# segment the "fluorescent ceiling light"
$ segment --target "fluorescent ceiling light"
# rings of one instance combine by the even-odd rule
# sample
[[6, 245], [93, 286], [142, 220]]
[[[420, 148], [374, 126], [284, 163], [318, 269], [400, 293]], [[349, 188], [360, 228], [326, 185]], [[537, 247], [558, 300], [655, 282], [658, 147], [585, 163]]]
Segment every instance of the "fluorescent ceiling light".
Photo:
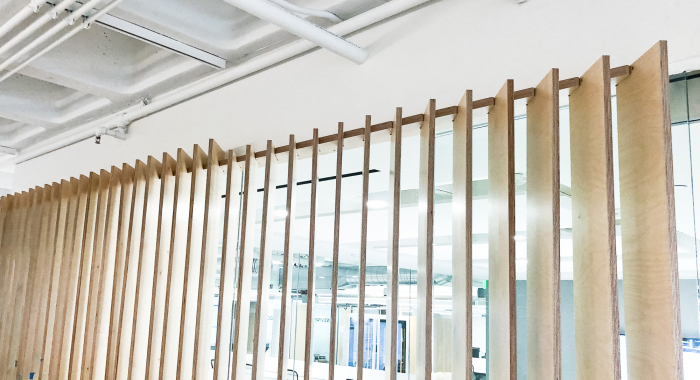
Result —
[[274, 211], [274, 216], [279, 218], [283, 218], [287, 216], [287, 211], [284, 209], [279, 209]]
[[367, 207], [371, 209], [382, 209], [387, 207], [387, 202], [386, 202], [382, 200], [369, 200], [367, 203]]

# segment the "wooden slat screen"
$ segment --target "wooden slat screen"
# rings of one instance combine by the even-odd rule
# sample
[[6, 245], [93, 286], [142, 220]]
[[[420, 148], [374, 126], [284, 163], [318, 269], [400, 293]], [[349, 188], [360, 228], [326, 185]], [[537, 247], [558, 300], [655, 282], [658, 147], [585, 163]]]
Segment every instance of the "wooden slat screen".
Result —
[[[580, 77], [560, 80], [558, 69], [552, 69], [536, 87], [517, 90], [510, 79], [495, 97], [474, 100], [468, 90], [457, 105], [439, 109], [431, 99], [425, 113], [405, 117], [399, 107], [394, 120], [373, 125], [368, 115], [363, 128], [345, 131], [341, 122], [337, 134], [300, 141], [290, 135], [289, 145], [255, 152], [248, 145], [239, 157], [210, 140], [207, 151], [195, 145], [190, 155], [180, 148], [174, 157], [135, 162], [0, 198], [0, 379], [87, 380], [245, 379], [263, 380], [274, 369], [277, 380], [287, 380], [291, 370], [302, 378], [361, 379], [370, 375], [361, 364], [376, 357], [363, 348], [372, 336], [363, 323], [373, 296], [365, 292], [375, 278], [369, 254], [370, 217], [371, 145], [391, 140], [386, 213], [388, 222], [386, 292], [385, 368], [389, 380], [397, 380], [399, 310], [405, 297], [398, 289], [404, 284], [399, 266], [402, 241], [402, 162], [411, 159], [401, 147], [408, 137], [419, 135], [418, 165], [417, 266], [415, 325], [409, 326], [418, 347], [411, 347], [417, 379], [433, 378], [434, 332], [433, 320], [436, 306], [433, 240], [436, 233], [436, 119], [452, 116], [452, 281], [451, 372], [455, 380], [472, 380], [473, 199], [473, 111], [488, 108], [489, 277], [487, 366], [490, 380], [517, 380], [515, 213], [515, 101], [527, 98], [527, 293], [528, 377], [551, 380], [561, 379], [559, 90], [569, 90], [571, 149], [573, 223], [574, 301], [577, 378], [620, 379], [620, 365], [613, 153], [619, 151], [622, 247], [628, 364], [631, 378], [682, 379], [678, 275], [668, 94], [667, 44], [661, 41], [630, 66], [613, 68], [605, 55]], [[362, 148], [362, 185], [360, 222], [357, 321], [357, 366], [349, 373], [339, 368], [341, 317], [338, 275], [343, 265], [341, 217], [344, 149]], [[335, 186], [332, 234], [324, 235], [330, 263], [330, 342], [327, 373], [313, 366], [317, 283], [319, 196], [320, 155], [332, 151], [335, 147]], [[294, 243], [299, 219], [309, 218], [306, 308], [297, 307]], [[298, 158], [311, 157], [310, 215], [296, 211]], [[268, 308], [279, 299], [281, 303], [277, 361], [266, 363]], [[275, 205], [286, 210], [281, 268], [272, 262]], [[276, 166], [287, 164], [286, 198], [276, 204]], [[612, 81], [616, 77], [619, 144], [613, 147]], [[262, 191], [261, 241], [255, 241], [257, 191]], [[281, 299], [270, 291], [272, 275], [281, 286]], [[289, 366], [291, 356], [304, 358], [303, 368]], [[261, 169], [263, 188], [259, 190], [255, 179]]]

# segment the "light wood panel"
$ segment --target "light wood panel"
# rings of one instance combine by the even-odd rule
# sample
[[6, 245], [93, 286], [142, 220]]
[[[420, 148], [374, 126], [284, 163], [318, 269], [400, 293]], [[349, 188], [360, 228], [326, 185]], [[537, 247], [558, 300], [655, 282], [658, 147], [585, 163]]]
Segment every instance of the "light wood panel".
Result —
[[275, 201], [275, 186], [277, 159], [274, 152], [274, 147], [271, 140], [268, 140], [265, 163], [263, 203], [260, 250], [258, 265], [257, 299], [255, 312], [254, 329], [256, 333], [253, 338], [252, 380], [264, 380], [266, 344], [266, 333], [261, 333], [267, 331], [269, 292], [271, 265], [272, 243]]
[[420, 128], [420, 150], [418, 204], [418, 247], [417, 262], [418, 266], [417, 281], [418, 314], [417, 318], [418, 326], [416, 341], [417, 342], [416, 375], [417, 380], [430, 380], [432, 376], [432, 321], [433, 281], [433, 247], [435, 172], [435, 123], [436, 101], [431, 99], [426, 109], [423, 121]]
[[390, 153], [389, 194], [391, 198], [388, 209], [388, 213], [390, 220], [388, 232], [387, 273], [387, 312], [386, 325], [388, 325], [385, 343], [386, 351], [385, 368], [387, 380], [396, 380], [398, 353], [398, 312], [399, 290], [399, 254], [400, 230], [401, 182], [402, 134], [403, 127], [402, 122], [402, 108], [398, 107], [395, 112], [395, 116], [390, 143]]
[[175, 175], [175, 189], [173, 201], [173, 215], [169, 246], [169, 258], [167, 276], [167, 292], [165, 296], [165, 308], [162, 343], [160, 349], [161, 354], [158, 379], [174, 379], [177, 374], [177, 369], [180, 335], [180, 326], [182, 318], [182, 299], [184, 292], [183, 281], [186, 269], [185, 265], [188, 239], [190, 199], [192, 184], [192, 174], [187, 172], [193, 168], [193, 159], [180, 148], [177, 153]]
[[367, 260], [367, 236], [368, 208], [367, 204], [369, 196], [369, 174], [371, 143], [371, 118], [368, 114], [365, 118], [364, 144], [363, 155], [363, 171], [362, 194], [361, 217], [360, 255], [359, 278], [358, 325], [356, 326], [357, 336], [357, 380], [362, 380], [363, 376], [365, 323], [366, 274]]
[[246, 361], [247, 353], [252, 274], [252, 269], [254, 254], [255, 222], [256, 216], [256, 198], [257, 194], [256, 179], [257, 165], [252, 147], [248, 145], [245, 152], [243, 187], [243, 198], [241, 214], [241, 227], [239, 248], [238, 273], [236, 287], [236, 296], [233, 335], [234, 333], [233, 351], [231, 361], [231, 374], [230, 379], [244, 379], [247, 375]]
[[552, 69], [536, 88], [536, 96], [529, 99], [527, 106], [527, 250], [527, 351], [527, 378], [557, 380], [561, 378], [560, 313], [560, 266], [559, 262], [560, 242], [560, 223], [559, 139], [559, 69]]
[[152, 288], [151, 293], [150, 320], [148, 334], [148, 343], [146, 355], [145, 379], [158, 379], [160, 367], [161, 350], [165, 312], [165, 305], [167, 289], [167, 280], [169, 261], [169, 250], [171, 238], [171, 230], [173, 222], [174, 204], [174, 196], [176, 184], [176, 177], [177, 163], [169, 154], [164, 153], [161, 163], [160, 186], [160, 193], [158, 211], [155, 254], [154, 262]]
[[114, 273], [118, 243], [118, 232], [120, 224], [120, 203], [122, 192], [122, 183], [124, 174], [120, 168], [112, 166], [110, 175], [109, 188], [106, 201], [105, 222], [102, 250], [102, 263], [100, 269], [100, 279], [96, 296], [97, 300], [95, 311], [94, 336], [91, 348], [86, 345], [86, 350], [92, 350], [89, 373], [85, 373], [84, 379], [105, 379], [110, 327], [110, 318], [112, 307], [112, 295], [115, 279]]
[[472, 380], [472, 222], [472, 138], [473, 118], [472, 113], [473, 107], [472, 90], [467, 90], [460, 101], [457, 113], [453, 122], [453, 162], [452, 227], [452, 346], [451, 368], [453, 380]]
[[132, 206], [135, 186], [136, 172], [134, 168], [125, 163], [122, 168], [122, 175], [117, 232], [114, 270], [111, 299], [111, 309], [109, 325], [107, 354], [105, 368], [105, 380], [112, 380], [116, 379], [120, 338], [120, 318], [123, 306], [122, 297], [124, 290], [125, 278], [124, 274], [127, 266], [127, 250], [129, 245], [130, 229], [132, 214]]
[[237, 274], [236, 269], [237, 248], [239, 227], [240, 205], [242, 189], [242, 171], [236, 160], [234, 150], [229, 150], [227, 156], [225, 195], [224, 215], [219, 294], [219, 303], [217, 319], [217, 330], [215, 349], [214, 380], [228, 380], [230, 361], [232, 337], [232, 325], [234, 294], [234, 280]]
[[488, 233], [489, 245], [488, 316], [488, 370], [490, 380], [517, 380], [517, 366], [515, 276], [515, 194], [514, 171], [514, 80], [508, 80], [495, 97], [495, 105], [490, 109], [488, 117], [488, 168], [489, 190], [489, 220]]
[[199, 287], [195, 330], [194, 363], [194, 372], [192, 378], [196, 380], [207, 380], [212, 377], [211, 352], [212, 308], [214, 300], [217, 265], [218, 246], [220, 233], [220, 206], [222, 191], [222, 178], [223, 174], [220, 162], [224, 160], [225, 153], [214, 140], [209, 140], [207, 171], [202, 233], [203, 237], [201, 248]]
[[153, 286], [156, 257], [158, 228], [161, 205], [160, 194], [161, 185], [160, 176], [162, 172], [162, 163], [149, 155], [147, 162], [144, 195], [144, 202], [142, 212], [142, 223], [140, 231], [139, 254], [139, 260], [137, 265], [134, 301], [134, 317], [132, 321], [128, 379], [145, 379], [148, 346], [150, 342], [148, 338], [149, 335]]
[[580, 85], [571, 92], [569, 98], [570, 120], [571, 177], [573, 222], [574, 306], [576, 358], [576, 378], [620, 379], [619, 344], [619, 324], [617, 292], [617, 260], [615, 248], [615, 223], [611, 101], [609, 56], [602, 56], [581, 78]]
[[10, 213], [8, 223], [5, 223], [5, 228], [2, 251], [5, 256], [5, 260], [4, 277], [2, 295], [2, 307], [0, 310], [0, 340], [3, 344], [0, 347], [0, 375], [5, 376], [5, 373], [7, 361], [6, 356], [9, 349], [8, 330], [11, 328], [12, 318], [13, 291], [14, 287], [16, 256], [15, 252], [20, 224], [20, 215], [23, 204], [23, 195], [16, 194], [10, 198], [10, 204], [8, 210]]
[[[296, 189], [297, 181], [296, 176], [297, 164], [297, 153], [295, 139], [294, 135], [290, 135], [287, 168], [287, 186], [285, 207], [286, 213], [283, 252], [283, 266], [282, 270], [283, 276], [281, 294], [280, 323], [277, 362], [277, 380], [283, 380], [287, 378], [287, 366], [292, 328], [291, 324], [292, 320], [292, 300], [291, 296], [294, 262], [294, 254], [292, 247], [294, 241], [296, 210]], [[313, 262], [309, 261], [309, 268], [314, 266]], [[307, 290], [307, 299], [309, 294]]]
[[669, 98], [668, 54], [666, 41], [660, 41], [632, 64], [630, 75], [617, 83], [618, 139], [620, 182], [622, 253], [624, 280], [625, 334], [627, 341], [628, 374], [631, 379], [683, 379], [678, 268], [671, 126]]
[[315, 263], [316, 259], [315, 253], [317, 202], [318, 168], [319, 140], [318, 129], [314, 127], [313, 134], [313, 142], [311, 148], [311, 182], [309, 222], [309, 242], [308, 259], [307, 288], [307, 301], [305, 325], [305, 344], [303, 377], [308, 380], [311, 376], [311, 366], [314, 361], [313, 354], [313, 342], [314, 320], [313, 316], [315, 296], [315, 285], [316, 267]]
[[202, 233], [204, 226], [204, 218], [205, 210], [204, 205], [206, 194], [207, 178], [206, 167], [208, 160], [207, 154], [196, 144], [193, 151], [192, 175], [186, 249], [181, 312], [177, 369], [176, 379], [190, 379], [193, 375], [193, 359], [195, 341], [198, 300], [201, 257], [201, 251], [203, 239]]
[[333, 257], [331, 287], [332, 294], [331, 303], [330, 332], [329, 355], [329, 380], [335, 380], [335, 364], [337, 356], [337, 313], [338, 281], [338, 276], [340, 237], [341, 201], [342, 179], [342, 165], [344, 138], [343, 125], [341, 121], [338, 125], [336, 156], [335, 195], [334, 220]]

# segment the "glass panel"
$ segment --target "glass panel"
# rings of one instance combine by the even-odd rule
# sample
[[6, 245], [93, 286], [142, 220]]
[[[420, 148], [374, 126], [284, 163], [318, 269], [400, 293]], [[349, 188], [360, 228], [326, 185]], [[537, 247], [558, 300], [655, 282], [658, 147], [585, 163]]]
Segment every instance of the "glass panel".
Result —
[[[560, 266], [561, 282], [560, 286], [561, 340], [562, 380], [575, 380], [575, 348], [574, 325], [573, 280], [572, 204], [571, 195], [571, 157], [569, 108], [567, 105], [560, 107], [560, 215]], [[568, 101], [568, 96], [561, 96], [562, 101]]]
[[700, 120], [700, 72], [697, 71], [695, 72], [688, 73], [688, 105], [689, 111], [690, 121]]
[[670, 105], [671, 119], [672, 123], [683, 122], [687, 121], [688, 115], [688, 106], [687, 99], [685, 74], [680, 74], [673, 77], [669, 87]]
[[473, 176], [472, 224], [473, 228], [472, 257], [473, 278], [472, 291], [473, 300], [472, 311], [472, 356], [474, 380], [484, 380], [487, 372], [488, 340], [487, 330], [488, 326], [488, 295], [488, 226], [489, 222], [488, 201], [488, 129], [486, 124], [477, 124], [473, 130], [473, 156], [472, 160]]

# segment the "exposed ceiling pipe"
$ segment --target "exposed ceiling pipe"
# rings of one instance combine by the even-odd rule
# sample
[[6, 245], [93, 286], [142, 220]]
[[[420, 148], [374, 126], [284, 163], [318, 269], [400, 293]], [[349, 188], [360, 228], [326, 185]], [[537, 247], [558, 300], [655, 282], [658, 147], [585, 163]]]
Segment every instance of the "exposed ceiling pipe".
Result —
[[364, 63], [368, 56], [368, 52], [364, 49], [300, 17], [293, 14], [281, 7], [267, 0], [223, 0], [228, 3], [249, 13], [261, 19], [269, 22], [299, 37], [312, 42], [321, 47], [329, 50], [358, 64]]
[[[95, 22], [97, 18], [98, 18], [119, 4], [123, 0], [115, 0], [98, 12], [94, 14], [65, 34], [60, 38], [39, 52], [33, 55], [16, 67], [0, 77], [0, 83], [19, 71], [31, 63], [31, 62], [47, 53], [72, 37], [83, 29], [89, 28], [91, 24]], [[85, 9], [85, 12], [89, 11], [92, 7]], [[81, 9], [88, 7], [89, 3]], [[92, 0], [96, 2], [101, 0]]]
[[80, 7], [50, 29], [41, 35], [5, 61], [0, 64], [0, 71], [4, 70], [19, 59], [25, 56], [32, 50], [44, 43], [67, 27], [74, 24], [73, 23], [104, 0], [91, 0]]
[[24, 40], [43, 26], [53, 19], [56, 19], [60, 13], [77, 1], [73, 0], [64, 0], [52, 9], [50, 9], [38, 19], [36, 20], [26, 28], [22, 30], [14, 37], [5, 43], [0, 49], [0, 56]]
[[38, 12], [40, 8], [45, 2], [44, 0], [32, 0], [27, 6], [23, 8], [9, 20], [4, 24], [0, 28], [0, 39], [20, 24], [30, 16], [34, 13]]
[[[250, 75], [315, 48], [318, 45], [306, 40], [300, 40], [238, 65], [201, 79], [191, 84], [156, 97], [147, 105], [141, 104], [131, 107], [123, 112], [110, 115], [75, 128], [51, 139], [22, 150], [17, 157], [0, 161], [0, 166], [20, 163], [76, 143], [88, 139], [94, 138], [96, 128], [104, 126], [110, 129], [127, 124], [176, 104], [182, 102], [246, 76]], [[430, 0], [393, 0], [343, 22], [328, 28], [329, 32], [342, 36], [349, 34], [361, 29], [425, 3]]]
[[290, 3], [285, 0], [267, 0], [285, 9], [297, 14], [306, 15], [324, 18], [328, 19], [335, 22], [343, 22], [338, 16], [331, 12], [323, 10], [318, 10], [301, 7]]

